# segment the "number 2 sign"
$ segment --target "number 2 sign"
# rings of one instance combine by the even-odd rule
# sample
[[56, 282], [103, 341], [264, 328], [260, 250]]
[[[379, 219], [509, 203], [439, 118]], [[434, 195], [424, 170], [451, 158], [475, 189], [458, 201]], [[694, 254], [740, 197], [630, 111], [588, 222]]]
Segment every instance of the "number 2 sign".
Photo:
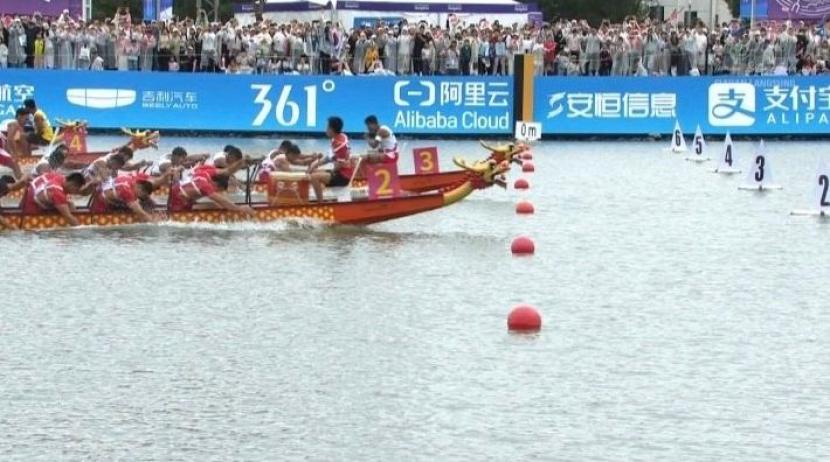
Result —
[[399, 177], [396, 163], [383, 163], [381, 164], [365, 164], [368, 185], [369, 199], [372, 200], [383, 198], [388, 198], [400, 196], [400, 190]]
[[438, 147], [425, 147], [423, 148], [417, 148], [413, 150], [415, 170], [415, 173], [419, 175], [426, 174], [434, 174], [439, 172]]

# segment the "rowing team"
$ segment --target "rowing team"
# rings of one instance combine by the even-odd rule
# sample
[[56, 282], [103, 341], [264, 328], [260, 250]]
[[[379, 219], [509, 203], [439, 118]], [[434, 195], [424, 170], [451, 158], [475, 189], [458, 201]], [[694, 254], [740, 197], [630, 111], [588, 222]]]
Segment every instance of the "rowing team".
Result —
[[[153, 163], [132, 161], [134, 151], [128, 146], [124, 146], [84, 167], [82, 171], [63, 175], [57, 170], [79, 168], [67, 160], [67, 149], [61, 145], [46, 159], [40, 160], [31, 175], [20, 176], [18, 170], [18, 179], [7, 177], [0, 178], [0, 197], [12, 191], [27, 188], [21, 207], [22, 214], [37, 214], [45, 212], [58, 212], [72, 226], [80, 225], [74, 205], [69, 199], [69, 195], [93, 195], [89, 211], [95, 214], [127, 209], [144, 222], [156, 221], [151, 211], [156, 207], [151, 197], [154, 191], [163, 185], [172, 183], [168, 208], [170, 212], [189, 211], [200, 198], [206, 198], [221, 208], [253, 217], [255, 212], [252, 208], [234, 203], [226, 194], [229, 184], [235, 181], [234, 174], [241, 169], [260, 162], [261, 169], [260, 180], [268, 181], [270, 173], [292, 171], [292, 167], [304, 167], [318, 201], [323, 201], [323, 188], [348, 186], [354, 178], [362, 162], [373, 163], [397, 162], [399, 156], [395, 136], [388, 127], [380, 126], [375, 116], [369, 116], [366, 121], [370, 152], [354, 161], [348, 137], [343, 131], [343, 121], [338, 117], [329, 117], [326, 132], [331, 144], [330, 152], [326, 155], [320, 154], [303, 155], [296, 144], [286, 141], [259, 161], [243, 155], [239, 148], [229, 145], [220, 153], [213, 155], [190, 155], [179, 146]], [[0, 216], [0, 226], [15, 227]], [[332, 170], [321, 170], [327, 164], [333, 164]]]

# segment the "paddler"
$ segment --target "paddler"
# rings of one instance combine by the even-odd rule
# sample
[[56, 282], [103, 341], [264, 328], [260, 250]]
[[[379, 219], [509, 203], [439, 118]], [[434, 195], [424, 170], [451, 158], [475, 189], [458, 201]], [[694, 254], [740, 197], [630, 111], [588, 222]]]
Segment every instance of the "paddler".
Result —
[[[121, 167], [120, 171], [136, 171], [152, 165], [151, 161], [144, 160], [133, 162], [135, 150], [129, 144], [121, 146], [112, 150], [105, 158], [119, 153], [125, 160], [125, 164]], [[113, 176], [117, 176], [118, 172], [113, 172]]]
[[286, 140], [283, 143], [278, 150], [273, 151], [262, 161], [259, 179], [263, 182], [268, 182], [270, 173], [275, 172], [293, 172], [292, 166], [308, 168], [313, 162], [322, 158], [322, 154], [317, 154], [303, 155], [298, 145]]
[[56, 211], [67, 220], [71, 226], [78, 226], [81, 222], [73, 215], [74, 206], [67, 196], [71, 194], [79, 194], [85, 185], [84, 176], [80, 173], [73, 173], [66, 176], [54, 172], [50, 172], [33, 179], [28, 187], [22, 203], [22, 214], [38, 214], [51, 211]]
[[67, 160], [69, 149], [64, 145], [61, 144], [56, 146], [52, 153], [47, 156], [42, 156], [33, 169], [31, 174], [34, 177], [50, 172], [57, 172], [62, 168], [72, 170], [83, 169], [87, 167], [87, 164], [75, 162]]
[[[26, 176], [16, 181], [15, 178], [8, 176], [0, 177], [0, 198], [1, 198], [12, 192], [22, 189], [28, 186], [29, 183], [32, 177]], [[7, 229], [17, 229], [17, 226], [4, 218], [2, 212], [2, 207], [0, 207], [0, 229], [4, 228]]]
[[365, 137], [370, 149], [369, 153], [363, 156], [363, 161], [370, 163], [397, 163], [399, 156], [399, 150], [396, 137], [388, 125], [380, 125], [376, 116], [371, 115], [365, 118], [365, 123], [367, 130]]
[[34, 99], [26, 99], [22, 105], [31, 117], [32, 121], [32, 131], [29, 135], [29, 140], [30, 144], [40, 146], [48, 146], [54, 137], [54, 132], [46, 114], [38, 108]]
[[[308, 169], [311, 185], [318, 201], [323, 201], [324, 186], [335, 187], [343, 187], [349, 185], [354, 172], [351, 156], [351, 151], [348, 137], [343, 131], [343, 120], [337, 116], [328, 118], [326, 135], [330, 140], [330, 150], [329, 154], [311, 163]], [[329, 163], [334, 163], [334, 169], [330, 172], [321, 171], [317, 172], [318, 168]]]
[[160, 176], [173, 167], [185, 167], [189, 168], [200, 162], [207, 160], [209, 156], [205, 154], [189, 155], [185, 149], [181, 147], [176, 147], [169, 153], [165, 153], [157, 160], [152, 163], [149, 173], [153, 176]]
[[226, 145], [221, 152], [215, 153], [208, 158], [204, 163], [209, 166], [213, 166], [217, 168], [227, 168], [228, 164], [234, 160], [229, 159], [229, 155], [233, 155], [234, 158], [238, 157], [242, 158], [242, 153], [240, 149], [232, 145]]
[[[216, 153], [209, 157], [204, 163], [207, 166], [212, 166], [221, 169], [226, 168], [231, 163], [243, 157], [242, 151], [238, 147], [231, 145], [226, 145], [221, 152]], [[242, 186], [235, 177], [231, 176], [229, 179], [229, 183], [231, 190], [241, 189]]]
[[27, 138], [25, 131], [25, 127], [29, 120], [29, 112], [24, 108], [19, 108], [16, 112], [14, 120], [7, 125], [7, 132], [6, 151], [14, 157], [17, 158], [24, 156], [31, 156], [32, 152], [32, 147]]
[[155, 218], [145, 210], [145, 206], [151, 210], [154, 205], [151, 196], [154, 191], [176, 173], [176, 169], [170, 168], [164, 175], [154, 178], [144, 173], [135, 173], [107, 179], [104, 183], [100, 184], [90, 206], [90, 213], [103, 213], [124, 210], [130, 210], [143, 222], [155, 222]]
[[230, 177], [237, 171], [248, 163], [248, 159], [240, 158], [231, 162], [226, 168], [222, 169], [207, 165], [201, 165], [192, 169], [189, 177], [173, 184], [171, 188], [169, 208], [170, 212], [190, 211], [197, 200], [205, 196], [219, 207], [234, 212], [244, 213], [252, 217], [255, 215], [255, 211], [249, 207], [235, 204], [223, 193], [227, 191]]
[[118, 152], [114, 154], [109, 154], [103, 157], [97, 159], [87, 166], [82, 172], [84, 178], [89, 186], [100, 184], [111, 177], [117, 176], [117, 172], [125, 166], [126, 160], [124, 156]]

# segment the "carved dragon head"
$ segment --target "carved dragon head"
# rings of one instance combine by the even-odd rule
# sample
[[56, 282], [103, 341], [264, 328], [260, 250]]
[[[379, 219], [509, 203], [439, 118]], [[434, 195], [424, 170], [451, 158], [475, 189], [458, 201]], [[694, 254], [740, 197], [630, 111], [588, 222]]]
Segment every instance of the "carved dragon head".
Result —
[[158, 144], [160, 137], [160, 133], [157, 131], [144, 130], [146, 131], [136, 130], [130, 130], [126, 128], [122, 128], [122, 132], [130, 137], [130, 146], [135, 150], [145, 149], [151, 147], [154, 149], [158, 149]]
[[490, 155], [489, 159], [499, 162], [505, 161], [509, 163], [516, 163], [517, 165], [521, 165], [521, 161], [518, 155], [530, 149], [528, 145], [520, 142], [497, 145], [492, 145], [480, 139], [481, 146], [490, 151]]
[[510, 170], [509, 161], [497, 161], [493, 159], [478, 161], [472, 165], [460, 158], [454, 158], [453, 160], [456, 165], [467, 172], [475, 189], [484, 189], [495, 184], [506, 189], [506, 180], [504, 175]]

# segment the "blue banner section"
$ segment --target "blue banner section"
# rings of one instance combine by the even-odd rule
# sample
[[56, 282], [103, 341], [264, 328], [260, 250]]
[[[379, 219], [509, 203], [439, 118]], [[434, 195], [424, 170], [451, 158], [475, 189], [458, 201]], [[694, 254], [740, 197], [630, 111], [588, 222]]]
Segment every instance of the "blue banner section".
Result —
[[752, 18], [754, 13], [754, 20], [760, 20], [767, 19], [769, 7], [768, 0], [740, 0], [740, 9], [739, 13], [741, 18]]
[[0, 121], [13, 118], [15, 109], [25, 98], [33, 97], [52, 118], [87, 120], [91, 128], [116, 128], [125, 127], [184, 130], [323, 133], [328, 116], [341, 116], [350, 132], [364, 131], [363, 119], [372, 113], [398, 133], [451, 135], [506, 134], [512, 132], [512, 79], [499, 77], [352, 77], [245, 75], [212, 74], [9, 70], [0, 73]]
[[641, 135], [670, 133], [677, 119], [686, 131], [693, 131], [698, 123], [706, 134], [723, 134], [727, 131], [738, 135], [769, 134], [830, 134], [830, 77], [729, 77], [581, 77], [577, 78], [537, 77], [534, 83], [534, 119], [543, 124], [544, 135], [569, 134], [630, 134]]
[[157, 4], [158, 0], [143, 0], [143, 21], [153, 21], [158, 19], [158, 15]]

